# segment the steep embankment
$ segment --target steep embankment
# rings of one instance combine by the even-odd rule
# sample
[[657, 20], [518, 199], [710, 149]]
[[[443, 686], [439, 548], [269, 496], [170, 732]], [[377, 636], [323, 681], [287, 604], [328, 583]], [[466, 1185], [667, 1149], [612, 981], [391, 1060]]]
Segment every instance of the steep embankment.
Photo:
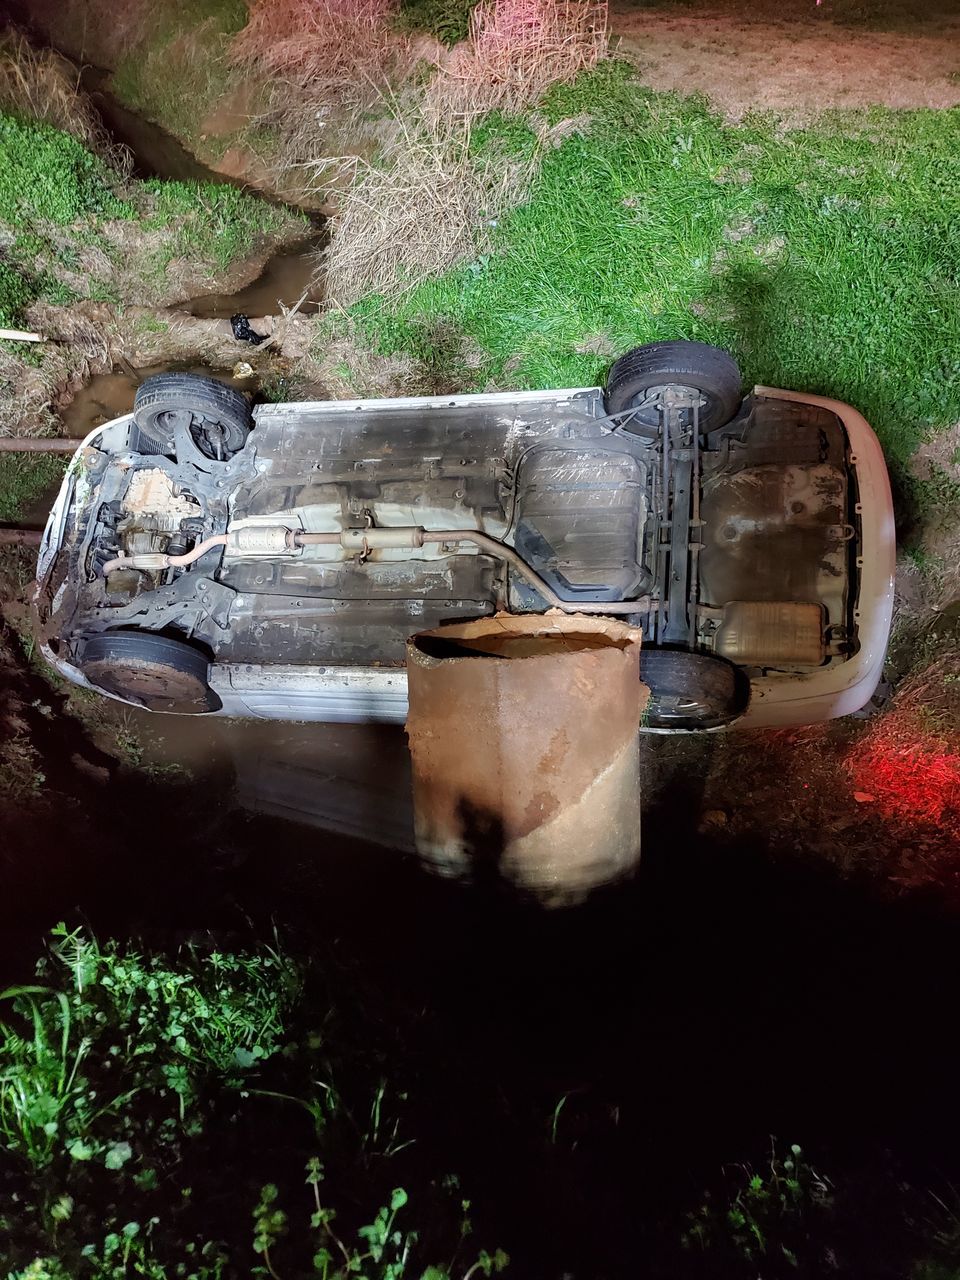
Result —
[[383, 118], [391, 113], [384, 97], [403, 84], [405, 76], [436, 56], [442, 46], [423, 33], [413, 33], [391, 18], [392, 5], [381, 0], [354, 0], [350, 3], [307, 5], [298, 0], [252, 5], [253, 21], [244, 0], [168, 0], [160, 5], [131, 0], [120, 17], [106, 0], [36, 0], [28, 17], [35, 31], [79, 65], [99, 68], [98, 84], [105, 85], [124, 107], [163, 127], [214, 172], [305, 208], [326, 211], [352, 165], [341, 171], [340, 157], [369, 157], [377, 148]]
[[[105, 134], [96, 115], [58, 58], [32, 50], [22, 38], [10, 37], [0, 51], [0, 151], [0, 327], [40, 332], [48, 341], [41, 345], [0, 341], [0, 434], [36, 434], [60, 429], [56, 414], [90, 376], [108, 372], [123, 358], [136, 365], [166, 359], [195, 360], [217, 348], [216, 326], [186, 319], [166, 310], [195, 295], [238, 288], [256, 277], [277, 246], [303, 237], [308, 225], [303, 217], [223, 184], [142, 181], [131, 176], [131, 157]], [[13, 520], [56, 473], [56, 463], [5, 457], [0, 469], [0, 519]], [[219, 342], [225, 364], [238, 359], [236, 344]]]
[[108, 74], [110, 87], [125, 106], [164, 126], [207, 163], [221, 163], [250, 116], [256, 113], [265, 85], [255, 76], [248, 82], [236, 72], [229, 59], [229, 40], [244, 26], [248, 14], [243, 0], [172, 0], [156, 5], [137, 0], [119, 10], [101, 0], [40, 1], [30, 5], [29, 20], [37, 32], [79, 65], [97, 67]]

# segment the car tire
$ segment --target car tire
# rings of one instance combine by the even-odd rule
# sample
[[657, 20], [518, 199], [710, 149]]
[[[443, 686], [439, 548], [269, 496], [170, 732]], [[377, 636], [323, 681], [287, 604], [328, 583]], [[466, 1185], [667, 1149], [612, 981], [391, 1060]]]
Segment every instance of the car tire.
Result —
[[[681, 340], [648, 344], [632, 350], [614, 362], [609, 371], [605, 389], [606, 409], [609, 414], [623, 413], [643, 402], [649, 389], [667, 384], [688, 387], [701, 393], [705, 403], [700, 409], [699, 420], [701, 432], [711, 431], [726, 424], [734, 416], [742, 401], [742, 382], [739, 368], [729, 353], [707, 344]], [[655, 437], [659, 431], [659, 412], [654, 405], [624, 425], [624, 429], [638, 435]]]
[[705, 654], [643, 646], [640, 657], [640, 679], [650, 690], [650, 698], [642, 719], [642, 727], [654, 729], [699, 730], [717, 728], [738, 718], [746, 708], [747, 699], [742, 678], [734, 665], [721, 658]]
[[134, 409], [134, 422], [143, 437], [168, 451], [174, 448], [173, 414], [189, 413], [192, 419], [191, 430], [196, 446], [209, 458], [216, 458], [218, 442], [223, 459], [231, 457], [243, 448], [252, 426], [250, 406], [242, 393], [214, 379], [188, 373], [162, 373], [147, 378], [137, 390]]
[[152, 711], [171, 712], [182, 714], [202, 714], [218, 709], [220, 703], [208, 684], [209, 658], [198, 649], [183, 641], [154, 633], [132, 630], [117, 630], [91, 636], [84, 642], [78, 665], [85, 678], [97, 688]]

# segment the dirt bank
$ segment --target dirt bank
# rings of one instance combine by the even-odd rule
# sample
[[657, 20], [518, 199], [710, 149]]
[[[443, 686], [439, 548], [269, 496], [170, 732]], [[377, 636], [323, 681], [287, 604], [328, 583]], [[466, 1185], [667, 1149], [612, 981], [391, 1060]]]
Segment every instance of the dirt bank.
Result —
[[[344, 56], [328, 75], [298, 75], [300, 68], [261, 62], [257, 56], [241, 56], [235, 39], [248, 20], [247, 6], [227, 0], [183, 0], [159, 5], [131, 0], [119, 22], [105, 0], [39, 0], [14, 14], [18, 22], [73, 62], [113, 133], [143, 154], [145, 138], [165, 174], [172, 156], [185, 172], [197, 162], [212, 175], [311, 211], [331, 213], [339, 184], [353, 173], [349, 163], [341, 167], [339, 158], [372, 156], [383, 118], [391, 114], [392, 76], [385, 76], [377, 50], [361, 48], [362, 40], [346, 41]], [[395, 45], [406, 72], [435, 57], [440, 47], [427, 37], [412, 38], [384, 28], [372, 45]], [[287, 43], [295, 46], [299, 30], [293, 30]]]
[[880, 105], [898, 109], [955, 107], [960, 103], [960, 18], [941, 20], [928, 31], [918, 23], [908, 32], [873, 31], [841, 25], [813, 12], [786, 15], [769, 5], [743, 6], [733, 10], [719, 6], [645, 9], [617, 3], [610, 14], [613, 31], [620, 38], [616, 50], [636, 63], [644, 83], [654, 90], [704, 95], [735, 122], [754, 111], [772, 111], [795, 123], [832, 108], [858, 108]]
[[[0, 46], [0, 107], [5, 134], [0, 206], [0, 313], [2, 326], [41, 333], [44, 344], [0, 343], [0, 433], [33, 434], [57, 430], [56, 414], [88, 378], [110, 372], [118, 359], [137, 358], [138, 347], [168, 347], [179, 358], [204, 359], [210, 344], [205, 333], [199, 351], [185, 352], [188, 324], [167, 318], [168, 307], [223, 318], [235, 311], [278, 313], [310, 297], [320, 230], [300, 213], [253, 197], [233, 187], [206, 181], [212, 176], [198, 165], [184, 173], [180, 151], [145, 125], [141, 142], [151, 155], [132, 155], [125, 141], [107, 134], [90, 98], [79, 87], [66, 62], [13, 33]], [[217, 356], [237, 361], [241, 347], [231, 343], [229, 327], [221, 336], [232, 349]], [[279, 340], [270, 345], [276, 360]]]
[[[186, 361], [227, 368], [241, 361], [252, 362], [262, 382], [286, 372], [290, 360], [306, 358], [309, 348], [309, 324], [301, 313], [284, 320], [280, 300], [273, 300], [274, 315], [255, 317], [256, 331], [273, 340], [259, 356], [255, 347], [234, 337], [228, 319], [199, 317], [174, 305], [144, 305], [83, 301], [60, 307], [40, 300], [26, 308], [24, 325], [52, 340], [37, 348], [9, 345], [0, 354], [0, 376], [13, 390], [2, 418], [5, 434], [28, 435], [61, 432], [59, 417], [90, 378], [108, 374], [124, 363], [136, 367]], [[217, 290], [191, 300], [198, 305], [209, 297], [223, 305], [236, 294], [239, 299], [236, 310], [241, 310], [244, 290], [259, 280], [279, 244], [296, 243], [300, 228], [295, 225], [272, 241], [265, 237], [258, 252], [232, 264], [219, 276], [202, 266], [193, 279]], [[180, 275], [167, 285], [181, 295], [189, 290], [189, 276]]]

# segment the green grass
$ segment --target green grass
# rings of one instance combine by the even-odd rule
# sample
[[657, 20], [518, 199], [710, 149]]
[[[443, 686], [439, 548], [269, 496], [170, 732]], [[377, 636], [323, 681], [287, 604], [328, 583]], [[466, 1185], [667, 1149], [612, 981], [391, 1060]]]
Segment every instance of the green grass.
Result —
[[230, 37], [240, 31], [247, 21], [247, 10], [243, 0], [176, 0], [153, 8], [151, 20], [142, 26], [139, 40], [125, 53], [111, 80], [111, 89], [127, 106], [148, 116], [189, 144], [198, 145], [204, 120], [230, 85], [230, 66], [227, 47]]
[[58, 230], [69, 227], [87, 232], [99, 221], [108, 218], [133, 218], [135, 211], [130, 203], [117, 197], [113, 184], [117, 181], [102, 162], [73, 137], [46, 124], [31, 123], [0, 114], [0, 222], [13, 232], [9, 243], [0, 252], [0, 327], [16, 327], [22, 323], [26, 307], [37, 298], [63, 304], [73, 297], [40, 262], [48, 262], [52, 256], [69, 257], [72, 248]]
[[[784, 132], [772, 118], [728, 126], [702, 102], [655, 94], [634, 83], [625, 64], [610, 63], [547, 96], [543, 109], [551, 121], [589, 112], [592, 130], [547, 150], [528, 201], [494, 228], [494, 252], [412, 292], [395, 311], [377, 296], [362, 300], [354, 314], [384, 352], [416, 351], [425, 325], [444, 317], [474, 339], [488, 355], [474, 385], [495, 377], [526, 388], [592, 384], [603, 377], [606, 360], [576, 348], [600, 336], [617, 352], [651, 340], [686, 337], [728, 347], [740, 358], [746, 380], [829, 394], [856, 404], [875, 426], [894, 465], [901, 470], [924, 432], [960, 418], [960, 124], [960, 111], [832, 114], [807, 130]], [[493, 119], [476, 143], [522, 151], [534, 142], [522, 122]]]
[[142, 335], [167, 333], [170, 329], [170, 325], [168, 321], [162, 318], [148, 315], [144, 315], [137, 318], [133, 323], [133, 327], [136, 332]]
[[397, 16], [398, 26], [402, 29], [427, 32], [449, 46], [465, 39], [468, 33], [470, 16], [478, 0], [401, 0]]
[[[73, 137], [46, 125], [0, 116], [0, 328], [33, 328], [39, 323], [56, 333], [56, 320], [31, 319], [29, 308], [38, 300], [63, 308], [82, 298], [118, 305], [173, 301], [193, 282], [196, 291], [217, 284], [236, 261], [269, 246], [270, 239], [307, 229], [306, 218], [226, 184], [123, 180]], [[5, 431], [30, 431], [49, 419], [48, 404], [56, 385], [68, 381], [59, 357], [81, 357], [79, 348], [60, 347], [49, 362], [50, 349], [3, 341], [3, 351], [23, 366], [53, 367], [22, 403], [8, 393], [0, 403], [0, 420]], [[45, 464], [32, 460], [0, 463], [0, 519], [15, 518], [26, 492], [43, 486]], [[4, 367], [4, 388], [12, 389], [21, 381], [16, 365]]]
[[[55, 984], [18, 987], [3, 993], [20, 1019], [0, 1024], [3, 1062], [9, 1066], [0, 1074], [0, 1126], [5, 1148], [39, 1170], [55, 1162], [62, 1153], [81, 1163], [97, 1160], [117, 1170], [132, 1156], [131, 1129], [123, 1124], [123, 1112], [135, 1093], [148, 1090], [181, 1125], [210, 1075], [242, 1083], [281, 1047], [285, 1012], [298, 986], [295, 971], [276, 953], [233, 956], [185, 954], [178, 963], [112, 946], [102, 949], [78, 935], [61, 932], [62, 940], [52, 953], [53, 963], [40, 969]], [[109, 1058], [117, 1057], [125, 1069], [110, 1073]], [[97, 1066], [107, 1072], [108, 1081], [95, 1078]]]
[[[463, 1137], [436, 1143], [429, 1098], [409, 1099], [398, 1083], [418, 1079], [417, 1049], [398, 1053], [396, 1005], [371, 1018], [351, 970], [338, 979], [328, 950], [294, 959], [277, 945], [252, 940], [222, 948], [206, 933], [194, 944], [177, 935], [163, 946], [104, 940], [60, 924], [54, 931], [34, 979], [0, 992], [0, 1232], [7, 1280], [222, 1280], [243, 1276], [279, 1280], [480, 1280], [510, 1268], [506, 1253], [478, 1249], [478, 1237], [509, 1198], [505, 1221], [519, 1241], [542, 1242], [543, 1216], [518, 1224], [513, 1186], [488, 1178], [475, 1204], [455, 1174], [436, 1174], [435, 1158], [458, 1149]], [[672, 1187], [669, 1210], [647, 1203], [633, 1272], [642, 1275], [654, 1241], [657, 1276], [741, 1278], [876, 1274], [862, 1261], [887, 1245], [886, 1274], [946, 1280], [957, 1275], [960, 1217], [956, 1188], [907, 1182], [890, 1152], [872, 1165], [824, 1169], [800, 1148], [742, 1138], [744, 1160], [716, 1169], [686, 1214]], [[555, 1186], [574, 1185], [585, 1175], [578, 1147], [598, 1122], [569, 1118], [564, 1096], [542, 1119]], [[625, 1213], [636, 1230], [636, 1207], [625, 1199], [612, 1205], [612, 1225]], [[628, 1258], [613, 1274], [631, 1274]]]
[[37, 502], [39, 498], [59, 484], [65, 470], [66, 460], [55, 455], [3, 453], [0, 457], [0, 521], [14, 523], [23, 517], [24, 512]]
[[[252, 251], [264, 238], [288, 229], [297, 215], [224, 184], [155, 181], [123, 183], [102, 161], [71, 136], [49, 126], [0, 116], [0, 327], [21, 327], [29, 304], [39, 299], [62, 306], [77, 299], [73, 288], [62, 278], [65, 271], [84, 280], [85, 297], [111, 301], [142, 301], [144, 280], [160, 286], [154, 292], [165, 293], [167, 267], [174, 258], [189, 258], [191, 265], [219, 273]], [[118, 261], [117, 245], [103, 233], [103, 223], [110, 220], [134, 221], [139, 218], [148, 231], [162, 233], [158, 250], [127, 254], [122, 271], [102, 280], [83, 270], [83, 251], [92, 249], [97, 260]]]
[[[262, 238], [287, 229], [296, 215], [281, 207], [250, 196], [238, 188], [226, 184], [173, 182], [152, 180], [144, 184], [154, 201], [154, 209], [146, 224], [148, 228], [167, 229], [170, 234], [155, 263], [155, 269], [162, 272], [173, 257], [184, 257], [196, 261], [208, 261], [221, 270], [250, 253]], [[303, 217], [304, 230], [309, 225]]]
[[133, 207], [117, 198], [111, 183], [112, 176], [101, 161], [72, 136], [45, 124], [24, 122], [0, 114], [0, 220], [24, 229], [40, 223], [65, 226], [83, 217], [133, 217]]
[[240, 951], [182, 944], [168, 953], [94, 939], [60, 925], [33, 982], [0, 991], [0, 1230], [9, 1280], [173, 1280], [223, 1280], [228, 1276], [309, 1276], [319, 1280], [436, 1280], [500, 1273], [508, 1263], [506, 1254], [480, 1251], [449, 1264], [428, 1266], [411, 1211], [419, 1212], [431, 1244], [457, 1260], [472, 1229], [454, 1177], [424, 1185], [419, 1206], [396, 1182], [392, 1159], [410, 1142], [397, 1142], [397, 1120], [387, 1115], [395, 1100], [383, 1079], [372, 1093], [360, 1091], [366, 1111], [352, 1111], [333, 1083], [327, 1035], [330, 1008], [314, 1011], [318, 1023], [302, 1022], [305, 970], [275, 948], [261, 943]]

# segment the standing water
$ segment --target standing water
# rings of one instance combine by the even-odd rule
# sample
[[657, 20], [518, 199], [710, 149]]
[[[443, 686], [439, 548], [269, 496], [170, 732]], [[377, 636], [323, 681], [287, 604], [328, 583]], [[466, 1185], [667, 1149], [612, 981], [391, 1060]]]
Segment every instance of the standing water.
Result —
[[280, 304], [288, 308], [300, 302], [299, 310], [304, 314], [317, 313], [322, 302], [323, 291], [319, 273], [319, 254], [326, 242], [326, 235], [321, 233], [309, 237], [272, 255], [255, 281], [231, 294], [212, 293], [197, 296], [182, 304], [182, 309], [199, 318], [228, 319], [237, 313], [252, 317], [275, 315], [280, 311]]
[[[234, 294], [203, 294], [184, 302], [179, 308], [201, 318], [229, 318], [238, 312], [252, 317], [279, 314], [282, 307], [292, 307], [306, 294], [299, 310], [308, 313], [317, 311], [324, 295], [319, 277], [318, 255], [326, 243], [326, 234], [319, 230], [272, 255], [258, 278]], [[160, 126], [129, 110], [106, 88], [107, 72], [87, 66], [79, 71], [81, 84], [90, 97], [112, 139], [127, 147], [133, 158], [133, 172], [137, 177], [231, 185], [250, 189], [250, 185], [210, 169], [183, 147], [179, 141]]]

